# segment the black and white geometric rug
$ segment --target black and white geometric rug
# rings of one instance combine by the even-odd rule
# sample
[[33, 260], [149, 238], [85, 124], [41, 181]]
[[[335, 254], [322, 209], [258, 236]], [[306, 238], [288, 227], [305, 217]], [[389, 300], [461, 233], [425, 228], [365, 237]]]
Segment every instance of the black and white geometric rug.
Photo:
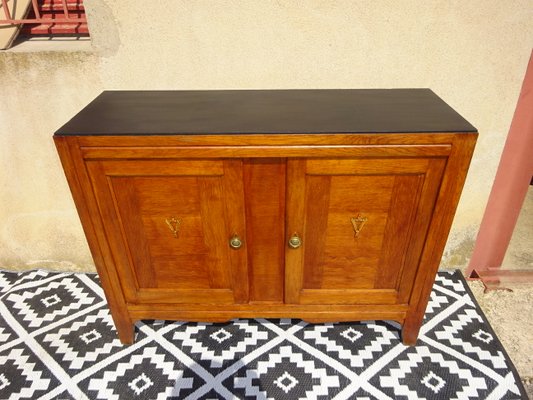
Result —
[[97, 275], [54, 273], [36, 270], [22, 273], [0, 271], [0, 399], [128, 399], [291, 399], [523, 399], [527, 398], [515, 369], [475, 301], [459, 272], [439, 272], [416, 348], [401, 345], [397, 323], [367, 321], [362, 323], [310, 324], [297, 320], [237, 320], [223, 324], [146, 321], [138, 323], [135, 345], [122, 346], [117, 338]]

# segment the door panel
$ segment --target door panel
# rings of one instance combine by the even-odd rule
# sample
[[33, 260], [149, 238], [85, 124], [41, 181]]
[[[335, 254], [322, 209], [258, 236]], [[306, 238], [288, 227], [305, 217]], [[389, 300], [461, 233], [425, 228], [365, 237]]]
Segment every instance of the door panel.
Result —
[[288, 171], [287, 236], [298, 235], [302, 240], [302, 247], [295, 249], [287, 249], [286, 266], [286, 301], [291, 303], [330, 304], [394, 304], [404, 302], [399, 297], [400, 289], [407, 290], [412, 284], [413, 274], [406, 274], [406, 279], [402, 280], [402, 272], [406, 267], [406, 260], [410, 261], [409, 269], [416, 269], [418, 260], [415, 256], [408, 257], [410, 252], [421, 251], [421, 246], [411, 246], [411, 238], [426, 234], [430, 213], [416, 214], [422, 208], [431, 210], [435, 201], [438, 185], [426, 183], [428, 177], [439, 182], [445, 163], [442, 159], [438, 162], [425, 158], [403, 159], [362, 159], [288, 160]]
[[[307, 210], [305, 215], [304, 284], [303, 288], [314, 289], [334, 289], [364, 287], [373, 287], [373, 274], [380, 257], [381, 244], [387, 215], [386, 211], [390, 203], [390, 177], [320, 176], [308, 176], [306, 188]], [[359, 237], [355, 238], [351, 218], [356, 218], [360, 214], [372, 221], [364, 225]], [[376, 187], [372, 186], [372, 180], [376, 180]]]
[[109, 239], [118, 251], [117, 268], [123, 282], [123, 289], [128, 300], [132, 302], [146, 302], [207, 303], [212, 302], [241, 303], [248, 301], [248, 288], [245, 247], [235, 251], [229, 247], [229, 239], [234, 233], [245, 239], [244, 200], [242, 184], [233, 180], [240, 179], [242, 183], [242, 163], [235, 161], [212, 160], [207, 163], [203, 161], [123, 161], [91, 161], [87, 163], [99, 205], [104, 217], [104, 226], [109, 232]]

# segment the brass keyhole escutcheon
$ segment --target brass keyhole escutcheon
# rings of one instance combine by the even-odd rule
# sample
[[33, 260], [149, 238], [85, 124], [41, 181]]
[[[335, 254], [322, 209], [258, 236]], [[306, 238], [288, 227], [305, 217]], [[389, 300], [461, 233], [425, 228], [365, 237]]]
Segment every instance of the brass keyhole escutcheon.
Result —
[[239, 236], [235, 234], [235, 235], [232, 236], [229, 242], [231, 248], [235, 249], [236, 250], [242, 247], [242, 241]]
[[357, 217], [352, 217], [351, 220], [354, 232], [354, 238], [358, 238], [360, 233], [368, 219], [367, 217], [364, 217], [359, 214]]
[[288, 242], [289, 247], [293, 249], [297, 249], [302, 245], [302, 241], [300, 237], [297, 234], [293, 234], [293, 236], [291, 236]]
[[170, 217], [165, 220], [165, 222], [175, 238], [178, 238], [180, 228], [181, 224], [181, 220], [178, 218], [174, 217]]

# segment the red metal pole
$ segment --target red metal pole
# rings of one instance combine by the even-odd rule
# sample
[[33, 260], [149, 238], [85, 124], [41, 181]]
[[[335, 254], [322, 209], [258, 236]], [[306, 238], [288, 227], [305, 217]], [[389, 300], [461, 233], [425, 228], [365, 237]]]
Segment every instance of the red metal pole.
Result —
[[2, 3], [5, 15], [7, 20], [9, 20], [11, 19], [11, 15], [7, 4], [7, 0], [2, 0]]
[[500, 268], [506, 252], [533, 174], [533, 52], [532, 52], [518, 101], [493, 186], [481, 224], [470, 263], [466, 272], [466, 276], [470, 276], [473, 270], [480, 271], [489, 269]]
[[35, 15], [37, 19], [40, 19], [41, 17], [38, 5], [37, 0], [32, 0], [32, 4]]

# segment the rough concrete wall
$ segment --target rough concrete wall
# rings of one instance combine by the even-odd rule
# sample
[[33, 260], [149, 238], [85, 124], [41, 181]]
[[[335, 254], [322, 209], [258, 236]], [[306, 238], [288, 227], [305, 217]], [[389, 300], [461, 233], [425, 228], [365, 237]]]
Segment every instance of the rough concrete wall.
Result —
[[[452, 267], [464, 267], [467, 262], [501, 153], [531, 49], [533, 34], [533, 6], [530, 0], [503, 2], [494, 0], [454, 1], [355, 1], [274, 1], [252, 0], [230, 1], [151, 1], [148, 7], [142, 2], [86, 0], [94, 49], [94, 55], [34, 55], [39, 61], [14, 61], [14, 55], [0, 54], [0, 76], [9, 96], [2, 96], [0, 128], [4, 133], [0, 138], [2, 161], [9, 173], [2, 172], [0, 220], [13, 222], [1, 225], [0, 266], [25, 265], [44, 258], [66, 262], [65, 268], [88, 266], [89, 254], [50, 139], [51, 132], [102, 89], [331, 88], [430, 87], [477, 127], [481, 133], [471, 169], [450, 238], [443, 264]], [[28, 83], [40, 84], [42, 73], [53, 78], [41, 93]], [[82, 76], [87, 79], [79, 85], [65, 85], [59, 77], [72, 81]]]
[[95, 69], [98, 59], [91, 53], [42, 52], [20, 53], [0, 52], [0, 78], [1, 82], [0, 115], [0, 268], [30, 268], [39, 267], [70, 270], [92, 270], [92, 262], [70, 194], [51, 137], [52, 133], [63, 123], [103, 89]]

